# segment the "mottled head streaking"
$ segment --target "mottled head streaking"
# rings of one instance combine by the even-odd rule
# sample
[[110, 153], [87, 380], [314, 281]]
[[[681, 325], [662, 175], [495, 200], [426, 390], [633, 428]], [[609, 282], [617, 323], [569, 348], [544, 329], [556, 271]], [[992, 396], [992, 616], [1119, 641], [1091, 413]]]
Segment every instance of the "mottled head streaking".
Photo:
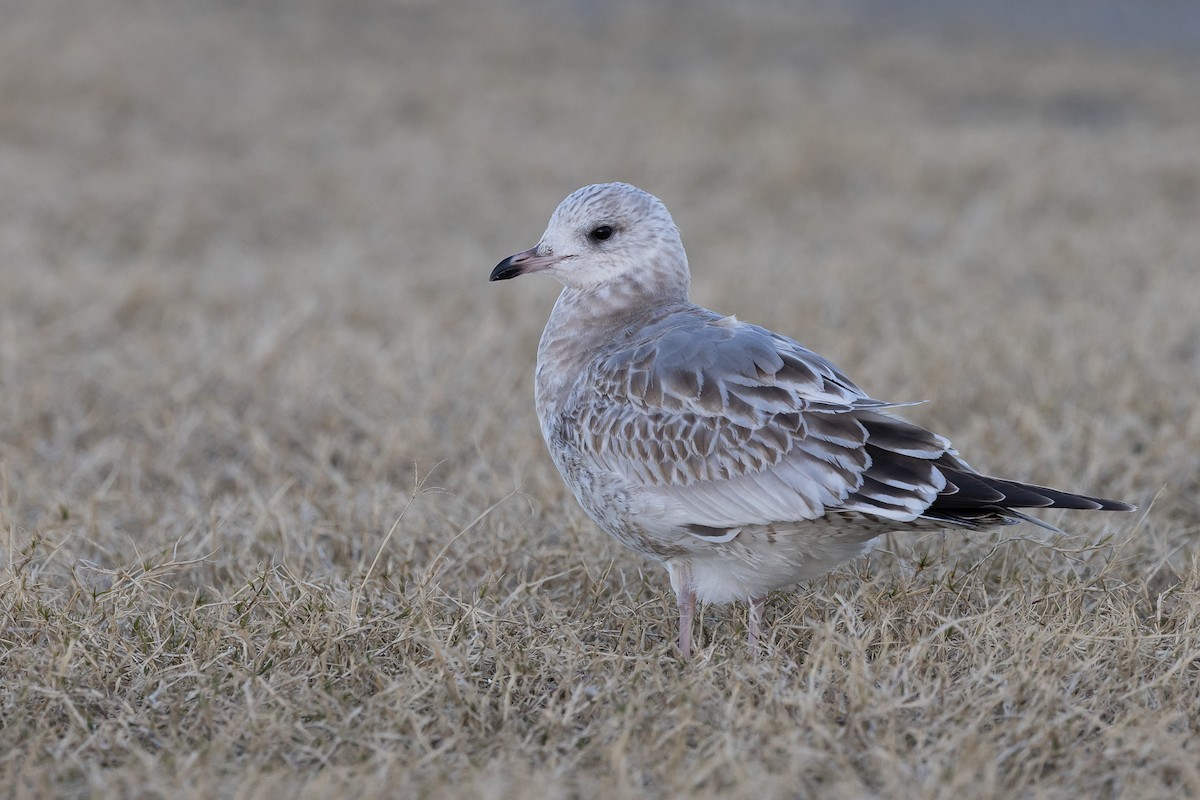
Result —
[[659, 297], [686, 297], [689, 284], [688, 266], [678, 229], [664, 204], [651, 194], [625, 183], [586, 185], [563, 200], [552, 215], [548, 226], [537, 245], [500, 262], [491, 274], [490, 281], [504, 280], [543, 270], [566, 286], [585, 291], [617, 282], [631, 282], [643, 285]]

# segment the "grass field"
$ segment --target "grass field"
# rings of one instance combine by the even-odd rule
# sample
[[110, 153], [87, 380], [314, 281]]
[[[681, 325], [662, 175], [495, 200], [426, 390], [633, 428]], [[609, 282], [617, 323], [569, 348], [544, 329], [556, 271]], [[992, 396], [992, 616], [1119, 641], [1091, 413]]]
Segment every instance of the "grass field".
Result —
[[[646, 11], [621, 3], [429, 3], [380, 0], [210, 3], [174, 0], [0, 2], [0, 761], [2, 797], [647, 797], [1200, 797], [1200, 84], [1196, 57], [1059, 40], [881, 25], [822, 6], [785, 11], [765, 2]], [[1024, 526], [992, 534], [887, 537], [871, 556], [768, 603], [773, 648], [757, 661], [745, 652], [743, 607], [705, 608], [694, 662], [676, 660], [674, 601], [664, 572], [611, 543], [582, 515], [545, 454], [532, 408], [533, 351], [557, 288], [548, 281], [485, 282], [497, 260], [535, 243], [557, 201], [582, 183], [626, 179], [664, 198], [684, 233], [698, 302], [789, 334], [832, 359], [877, 398], [929, 401], [908, 416], [945, 434], [981, 470], [1136, 502], [1138, 514], [1045, 514], [1067, 537]]]

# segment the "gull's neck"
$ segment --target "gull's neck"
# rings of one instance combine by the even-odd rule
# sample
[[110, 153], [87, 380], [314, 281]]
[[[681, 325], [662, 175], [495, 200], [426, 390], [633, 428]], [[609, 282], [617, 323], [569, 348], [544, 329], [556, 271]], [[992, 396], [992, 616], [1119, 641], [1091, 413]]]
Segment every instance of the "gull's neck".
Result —
[[588, 354], [611, 342], [615, 333], [659, 309], [687, 303], [688, 285], [685, 277], [683, 281], [657, 281], [652, 283], [628, 278], [586, 288], [565, 287], [558, 297], [544, 331], [539, 349], [539, 362], [544, 354], [559, 357]]

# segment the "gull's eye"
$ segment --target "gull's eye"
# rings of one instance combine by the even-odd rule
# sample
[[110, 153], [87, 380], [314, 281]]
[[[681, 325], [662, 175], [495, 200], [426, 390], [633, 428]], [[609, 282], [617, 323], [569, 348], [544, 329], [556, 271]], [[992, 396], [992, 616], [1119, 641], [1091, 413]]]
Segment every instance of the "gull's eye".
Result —
[[595, 228], [590, 232], [589, 237], [596, 241], [601, 241], [609, 239], [614, 232], [612, 227], [608, 225], [602, 225]]

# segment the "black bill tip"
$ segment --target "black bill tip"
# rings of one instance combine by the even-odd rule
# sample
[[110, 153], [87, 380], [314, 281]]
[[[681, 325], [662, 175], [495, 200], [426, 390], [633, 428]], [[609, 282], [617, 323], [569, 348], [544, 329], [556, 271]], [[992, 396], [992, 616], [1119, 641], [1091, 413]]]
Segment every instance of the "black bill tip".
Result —
[[517, 277], [523, 272], [520, 264], [513, 262], [518, 260], [518, 256], [511, 256], [498, 263], [489, 276], [489, 281], [492, 282], [511, 279]]

